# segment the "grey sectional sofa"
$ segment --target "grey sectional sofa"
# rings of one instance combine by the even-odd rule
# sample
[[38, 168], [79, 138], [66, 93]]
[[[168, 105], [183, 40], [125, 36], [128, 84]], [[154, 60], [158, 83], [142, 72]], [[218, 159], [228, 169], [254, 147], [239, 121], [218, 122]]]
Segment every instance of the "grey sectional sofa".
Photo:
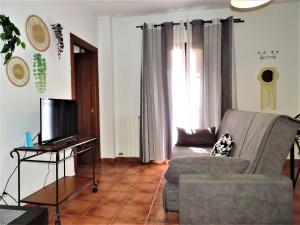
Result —
[[217, 132], [218, 138], [227, 131], [232, 135], [235, 144], [229, 157], [223, 158], [209, 157], [211, 148], [174, 147], [173, 158], [169, 163], [169, 167], [165, 175], [167, 181], [164, 190], [163, 202], [166, 211], [179, 211], [180, 224], [292, 224], [292, 184], [290, 179], [281, 175], [283, 166], [293, 143], [296, 133], [300, 126], [299, 122], [289, 117], [285, 116], [263, 113], [231, 110], [227, 111]]

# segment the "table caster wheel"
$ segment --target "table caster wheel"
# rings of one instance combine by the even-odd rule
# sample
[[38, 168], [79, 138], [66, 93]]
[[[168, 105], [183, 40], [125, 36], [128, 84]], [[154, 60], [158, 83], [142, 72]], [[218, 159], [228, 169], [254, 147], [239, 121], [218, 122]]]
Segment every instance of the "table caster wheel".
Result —
[[92, 191], [95, 193], [97, 193], [98, 192], [98, 188], [96, 187], [94, 187]]
[[55, 223], [55, 225], [61, 225], [61, 221], [60, 220], [56, 220]]

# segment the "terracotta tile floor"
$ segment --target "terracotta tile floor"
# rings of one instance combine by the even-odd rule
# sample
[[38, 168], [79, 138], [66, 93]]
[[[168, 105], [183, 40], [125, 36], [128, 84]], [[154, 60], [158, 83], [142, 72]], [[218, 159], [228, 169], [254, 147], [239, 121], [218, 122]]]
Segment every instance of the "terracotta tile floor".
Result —
[[[161, 200], [164, 182], [164, 173], [167, 168], [167, 164], [153, 164], [145, 165], [130, 163], [119, 163], [114, 165], [106, 164], [99, 164], [96, 169], [96, 175], [100, 183], [99, 190], [96, 194], [92, 192], [92, 186], [88, 187], [72, 197], [61, 206], [61, 219], [62, 225], [76, 224], [85, 225], [111, 224], [128, 225], [140, 224], [159, 225], [167, 224], [170, 225], [178, 224], [178, 213], [169, 213], [165, 218], [162, 206], [162, 200]], [[52, 225], [55, 221], [55, 207], [49, 207], [49, 224]], [[79, 175], [91, 174], [91, 169], [84, 167], [79, 170]]]
[[[61, 207], [61, 219], [62, 225], [76, 224], [85, 225], [111, 224], [128, 225], [141, 225], [145, 224], [152, 225], [170, 225], [179, 223], [178, 213], [173, 212], [169, 213], [165, 216], [162, 206], [162, 196], [163, 186], [165, 181], [163, 175], [168, 166], [165, 164], [153, 164], [147, 165], [119, 163], [115, 165], [103, 164], [99, 164], [96, 169], [96, 175], [100, 182], [100, 189], [98, 193], [92, 193], [91, 187], [88, 187], [77, 194], [64, 203]], [[300, 183], [294, 192], [294, 224], [300, 224]], [[49, 225], [54, 224], [55, 218], [55, 209], [50, 207], [49, 210]], [[91, 171], [87, 168], [81, 168], [80, 173], [85, 174]], [[285, 166], [284, 173], [288, 175], [288, 167]]]

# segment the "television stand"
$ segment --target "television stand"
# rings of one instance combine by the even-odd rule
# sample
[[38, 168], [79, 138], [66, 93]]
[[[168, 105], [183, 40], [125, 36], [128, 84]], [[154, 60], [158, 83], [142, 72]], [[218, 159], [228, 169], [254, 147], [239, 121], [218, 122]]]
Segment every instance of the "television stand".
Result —
[[[60, 204], [67, 200], [71, 196], [91, 184], [93, 185], [93, 193], [98, 191], [99, 182], [95, 176], [95, 155], [96, 157], [95, 144], [98, 138], [90, 137], [77, 137], [77, 141], [70, 143], [64, 142], [60, 144], [53, 144], [43, 145], [35, 144], [32, 148], [20, 147], [16, 148], [9, 153], [13, 159], [16, 154], [18, 165], [17, 169], [18, 179], [18, 199], [17, 197], [18, 205], [25, 203], [42, 205], [55, 206], [57, 219], [56, 220], [55, 225], [60, 225]], [[54, 182], [21, 200], [20, 194], [21, 186], [20, 178], [21, 164], [23, 162], [47, 163], [55, 164], [56, 174], [56, 178]], [[92, 177], [88, 177], [66, 176], [65, 160], [88, 151], [93, 151], [92, 158]], [[56, 157], [52, 161], [38, 159], [39, 156], [47, 153], [54, 153]], [[63, 176], [60, 178], [58, 170], [59, 164], [63, 161]], [[28, 153], [26, 152], [34, 153], [27, 156], [21, 157], [20, 153]], [[66, 155], [66, 150], [71, 149], [70, 155]]]
[[78, 141], [76, 137], [68, 139], [65, 141], [65, 143], [70, 144], [74, 143]]

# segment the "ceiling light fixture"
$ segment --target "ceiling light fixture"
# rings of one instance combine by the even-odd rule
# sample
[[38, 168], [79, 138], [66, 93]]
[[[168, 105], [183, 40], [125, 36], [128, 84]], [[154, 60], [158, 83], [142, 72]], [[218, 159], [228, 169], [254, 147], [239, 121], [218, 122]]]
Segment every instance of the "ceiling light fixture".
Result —
[[250, 10], [260, 8], [265, 6], [269, 4], [272, 0], [231, 0], [231, 6], [233, 9], [242, 10]]

